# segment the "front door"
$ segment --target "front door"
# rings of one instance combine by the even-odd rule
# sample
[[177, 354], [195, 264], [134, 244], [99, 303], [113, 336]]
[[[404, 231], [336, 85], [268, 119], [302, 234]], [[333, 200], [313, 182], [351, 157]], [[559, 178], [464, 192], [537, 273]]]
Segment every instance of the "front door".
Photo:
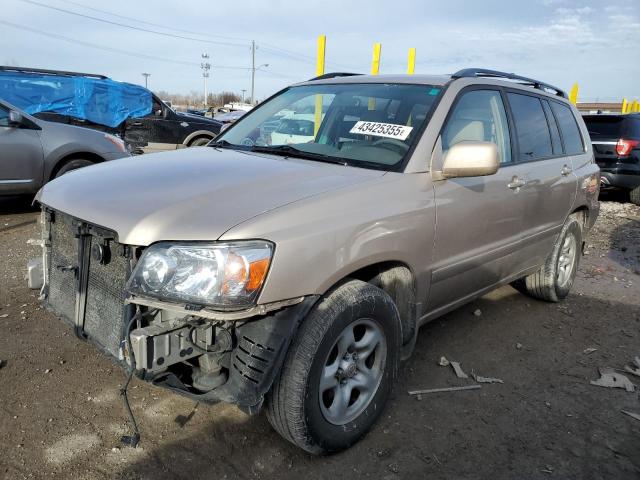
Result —
[[9, 110], [0, 104], [0, 194], [12, 194], [35, 193], [42, 183], [43, 167], [43, 153], [38, 130], [13, 126], [9, 122]]
[[434, 183], [436, 206], [436, 235], [433, 256], [432, 281], [428, 306], [430, 312], [444, 309], [460, 300], [474, 296], [478, 292], [497, 283], [511, 273], [508, 269], [509, 262], [521, 237], [523, 203], [521, 199], [520, 170], [513, 162], [510, 133], [503, 98], [500, 90], [474, 89], [461, 92], [443, 128], [441, 137], [443, 154], [455, 144], [464, 141], [489, 141], [497, 144], [502, 164], [496, 174], [487, 176], [447, 179]]
[[125, 142], [131, 146], [133, 151], [139, 153], [150, 153], [177, 149], [180, 142], [178, 138], [181, 127], [180, 122], [175, 119], [173, 112], [164, 105], [155, 95], [152, 102], [152, 111], [144, 117], [127, 119], [125, 123]]

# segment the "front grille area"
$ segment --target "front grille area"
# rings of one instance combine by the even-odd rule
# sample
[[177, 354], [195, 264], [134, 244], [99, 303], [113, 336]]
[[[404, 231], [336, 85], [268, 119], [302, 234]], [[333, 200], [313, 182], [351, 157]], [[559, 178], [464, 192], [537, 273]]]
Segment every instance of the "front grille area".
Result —
[[[128, 259], [120, 254], [115, 233], [110, 233], [75, 220], [55, 211], [49, 226], [49, 236], [50, 242], [47, 267], [48, 283], [47, 305], [57, 315], [72, 324], [90, 340], [115, 358], [121, 359], [120, 346], [123, 337], [125, 298], [124, 289], [127, 278], [128, 266]], [[100, 243], [110, 254], [103, 264], [90, 256], [91, 246]], [[79, 250], [82, 244], [86, 254], [81, 256], [86, 260], [80, 262]], [[76, 308], [83, 310], [76, 313]], [[78, 234], [82, 234], [83, 242]], [[80, 295], [84, 291], [86, 295]]]

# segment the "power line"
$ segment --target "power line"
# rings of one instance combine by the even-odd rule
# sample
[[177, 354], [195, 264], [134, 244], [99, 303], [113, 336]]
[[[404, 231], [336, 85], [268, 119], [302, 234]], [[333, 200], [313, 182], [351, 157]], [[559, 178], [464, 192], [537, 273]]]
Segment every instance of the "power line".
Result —
[[[71, 0], [60, 0], [60, 1], [92, 11], [143, 24], [184, 33], [212, 38], [218, 38], [250, 43], [251, 39], [218, 35], [191, 30], [177, 28], [172, 26], [150, 22], [136, 18], [93, 7]], [[312, 56], [299, 53], [277, 46], [259, 41], [260, 47], [274, 55], [309, 64], [315, 65], [316, 59]], [[55, 7], [48, 6], [32, 0], [20, 0], [47, 8], [51, 8], [66, 13], [82, 16], [80, 13]], [[124, 25], [95, 17], [85, 16], [94, 20], [101, 21], [130, 28], [135, 28], [135, 27]], [[348, 69], [353, 68], [343, 64], [328, 61], [327, 66], [333, 65], [339, 68]], [[177, 38], [189, 39], [197, 41], [203, 41], [205, 40], [186, 38], [178, 35]], [[161, 32], [151, 31], [151, 33], [170, 35], [165, 32]], [[241, 44], [230, 44], [234, 46], [245, 46]], [[142, 31], [149, 32], [147, 29], [138, 29]]]
[[59, 1], [86, 9], [118, 18], [129, 20], [139, 23], [152, 26], [171, 30], [179, 32], [214, 38], [246, 42], [250, 42], [250, 40], [244, 38], [225, 36], [201, 32], [177, 28], [172, 26], [155, 23], [131, 17], [85, 5], [81, 3], [70, 0], [59, 0]]
[[[124, 50], [75, 39], [65, 36], [44, 31], [23, 25], [12, 23], [0, 19], [0, 24], [6, 25], [16, 29], [23, 30], [70, 43], [83, 46], [107, 51], [121, 55], [125, 55], [150, 60], [167, 63], [178, 64], [188, 66], [200, 66], [200, 63], [194, 62], [171, 59]], [[212, 68], [222, 69], [243, 70], [247, 71], [251, 69], [247, 67], [216, 65], [211, 65]]]
[[32, 0], [19, 0], [19, 1], [64, 13], [108, 24], [130, 29], [172, 38], [176, 38], [210, 44], [245, 48], [248, 46], [244, 44], [207, 40], [168, 33], [125, 24], [104, 19], [57, 7], [48, 5]]

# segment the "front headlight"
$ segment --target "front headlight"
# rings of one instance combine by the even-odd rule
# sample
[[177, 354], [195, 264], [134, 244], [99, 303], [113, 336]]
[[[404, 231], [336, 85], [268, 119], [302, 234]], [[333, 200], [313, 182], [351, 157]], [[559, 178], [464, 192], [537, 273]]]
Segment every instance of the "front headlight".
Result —
[[273, 252], [273, 244], [268, 241], [245, 241], [203, 244], [182, 244], [158, 243], [147, 248], [139, 260], [127, 285], [128, 292], [135, 295], [146, 295], [166, 300], [218, 307], [248, 307], [254, 304], [266, 277]]

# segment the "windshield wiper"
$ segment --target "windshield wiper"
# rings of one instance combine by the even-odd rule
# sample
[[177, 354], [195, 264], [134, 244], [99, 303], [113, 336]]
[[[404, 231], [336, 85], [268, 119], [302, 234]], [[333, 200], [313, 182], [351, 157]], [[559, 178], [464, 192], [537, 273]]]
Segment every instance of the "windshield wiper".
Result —
[[208, 146], [212, 147], [223, 148], [232, 148], [242, 147], [241, 145], [237, 145], [227, 141], [228, 140], [218, 140], [220, 141], [215, 141], [208, 144]]
[[304, 151], [288, 145], [279, 145], [277, 146], [254, 146], [250, 149], [252, 152], [267, 153], [290, 157], [306, 159], [346, 166], [349, 163], [338, 158], [323, 154]]

